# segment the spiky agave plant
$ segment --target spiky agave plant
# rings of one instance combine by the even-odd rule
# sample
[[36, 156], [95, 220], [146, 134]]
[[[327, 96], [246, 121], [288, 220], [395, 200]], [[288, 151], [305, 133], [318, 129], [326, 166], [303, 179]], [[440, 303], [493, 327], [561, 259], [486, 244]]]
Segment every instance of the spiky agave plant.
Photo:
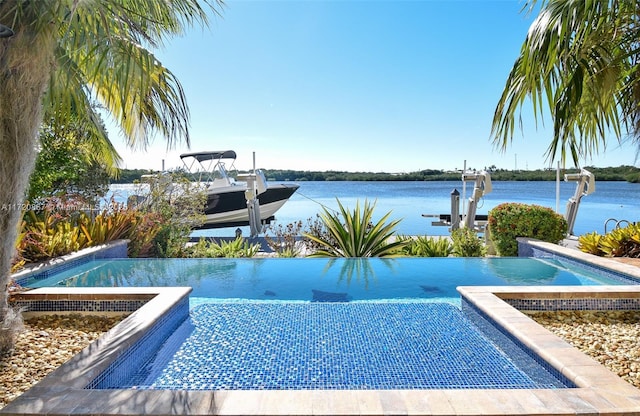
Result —
[[358, 200], [353, 211], [347, 210], [338, 199], [339, 212], [332, 212], [323, 207], [323, 212], [320, 217], [328, 232], [329, 236], [325, 237], [303, 233], [303, 236], [322, 247], [308, 257], [388, 257], [401, 255], [401, 249], [407, 243], [401, 239], [392, 239], [395, 229], [401, 220], [394, 220], [387, 223], [391, 211], [384, 215], [377, 223], [373, 223], [373, 214], [376, 203], [370, 204], [366, 199], [362, 208]]

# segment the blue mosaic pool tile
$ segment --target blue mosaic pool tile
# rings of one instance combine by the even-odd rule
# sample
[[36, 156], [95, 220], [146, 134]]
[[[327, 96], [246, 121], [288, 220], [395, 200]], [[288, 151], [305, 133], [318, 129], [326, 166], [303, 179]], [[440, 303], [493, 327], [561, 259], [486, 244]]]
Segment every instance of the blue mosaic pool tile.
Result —
[[484, 335], [488, 338], [504, 352], [517, 366], [528, 374], [538, 385], [550, 388], [572, 388], [577, 386], [560, 372], [528, 347], [507, 330], [501, 326], [474, 305], [463, 298], [462, 301], [462, 309], [467, 319], [480, 329]]
[[26, 312], [133, 312], [143, 306], [148, 301], [143, 299], [125, 300], [43, 300], [18, 300], [11, 303]]
[[110, 365], [106, 370], [99, 375], [85, 388], [90, 389], [102, 389], [119, 388], [150, 360], [150, 356], [159, 349], [164, 340], [170, 337], [173, 332], [187, 319], [189, 307], [188, 298], [185, 298], [176, 304], [157, 321], [133, 346], [122, 352], [115, 362]]
[[497, 349], [473, 326], [456, 306], [434, 303], [222, 303], [202, 304], [191, 310], [191, 317], [167, 341], [147, 365], [120, 387], [159, 389], [220, 390], [237, 389], [377, 389], [504, 388], [509, 389], [541, 387]]
[[97, 251], [94, 256], [94, 259], [107, 259], [124, 258], [128, 258], [128, 241], [122, 240], [117, 243], [111, 243], [110, 247]]
[[502, 299], [515, 308], [522, 311], [550, 311], [581, 310], [590, 311], [594, 310], [607, 311], [640, 310], [640, 298], [576, 298], [574, 299]]

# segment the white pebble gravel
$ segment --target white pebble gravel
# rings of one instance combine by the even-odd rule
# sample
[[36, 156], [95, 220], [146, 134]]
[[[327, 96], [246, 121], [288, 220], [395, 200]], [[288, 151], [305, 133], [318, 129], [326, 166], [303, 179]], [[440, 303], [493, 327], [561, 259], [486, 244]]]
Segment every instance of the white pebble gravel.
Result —
[[547, 312], [531, 313], [530, 316], [537, 322], [585, 353], [592, 357], [623, 379], [636, 387], [640, 389], [640, 311], [562, 311], [560, 312]]
[[72, 357], [124, 318], [124, 316], [112, 317], [102, 317], [86, 315], [49, 315], [31, 319], [25, 321], [24, 330], [18, 335], [14, 350], [10, 353], [0, 357], [0, 409]]

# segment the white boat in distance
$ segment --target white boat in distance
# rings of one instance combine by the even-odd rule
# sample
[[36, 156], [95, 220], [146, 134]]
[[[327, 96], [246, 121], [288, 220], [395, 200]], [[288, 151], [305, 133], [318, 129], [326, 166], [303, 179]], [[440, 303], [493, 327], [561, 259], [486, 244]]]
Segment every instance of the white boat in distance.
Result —
[[[233, 164], [236, 158], [236, 153], [232, 150], [226, 151], [209, 151], [181, 154], [180, 157], [188, 172], [192, 174], [205, 188], [207, 195], [207, 200], [204, 212], [206, 218], [204, 224], [198, 228], [218, 228], [242, 226], [250, 225], [250, 216], [249, 201], [257, 199], [259, 206], [259, 222], [268, 223], [274, 219], [274, 215], [288, 200], [300, 186], [295, 184], [268, 184], [263, 172], [254, 168], [251, 174], [238, 175], [238, 181], [229, 174], [229, 170], [235, 170]], [[228, 170], [226, 165], [227, 161], [232, 161]]]

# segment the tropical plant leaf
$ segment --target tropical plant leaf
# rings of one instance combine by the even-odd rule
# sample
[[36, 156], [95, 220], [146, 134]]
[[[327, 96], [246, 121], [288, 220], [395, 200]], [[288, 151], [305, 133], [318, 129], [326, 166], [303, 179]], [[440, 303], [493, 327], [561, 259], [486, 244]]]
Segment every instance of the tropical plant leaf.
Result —
[[327, 231], [326, 236], [304, 233], [303, 236], [321, 247], [309, 256], [314, 257], [381, 257], [400, 256], [402, 248], [407, 244], [404, 240], [392, 238], [400, 220], [387, 222], [391, 212], [384, 215], [378, 222], [374, 223], [373, 218], [375, 203], [371, 204], [365, 200], [363, 208], [357, 200], [354, 210], [350, 211], [338, 200], [338, 206], [339, 212], [335, 213], [325, 208], [320, 217]]
[[582, 158], [588, 158], [604, 150], [611, 138], [621, 142], [626, 132], [637, 140], [640, 135], [640, 94], [637, 63], [640, 56], [637, 40], [640, 36], [638, 17], [640, 7], [636, 1], [629, 0], [606, 2], [595, 1], [533, 0], [526, 9], [531, 10], [538, 4], [542, 5], [539, 14], [532, 24], [510, 73], [494, 114], [492, 132], [494, 144], [503, 151], [512, 140], [516, 127], [515, 119], [519, 121], [518, 126], [522, 129], [522, 105], [531, 102], [536, 127], [546, 114], [550, 116], [553, 123], [553, 137], [547, 151], [548, 160], [560, 159], [564, 164], [568, 157], [578, 167]]

